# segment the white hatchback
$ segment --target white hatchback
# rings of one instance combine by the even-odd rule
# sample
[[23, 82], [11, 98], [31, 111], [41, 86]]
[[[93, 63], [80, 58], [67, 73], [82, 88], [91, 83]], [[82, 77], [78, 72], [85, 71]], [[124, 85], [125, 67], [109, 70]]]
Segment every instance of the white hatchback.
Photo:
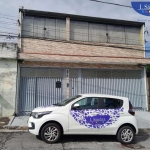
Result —
[[114, 96], [110, 95], [92, 94], [81, 94], [71, 98], [50, 106], [46, 106], [35, 108], [32, 112], [30, 117], [28, 123], [29, 132], [33, 134], [38, 135], [47, 143], [54, 143], [58, 141], [63, 134], [86, 134], [91, 135], [89, 134], [96, 135], [116, 135], [118, 140], [122, 143], [127, 144], [131, 143], [138, 132], [137, 123], [132, 105], [129, 100], [125, 97]]

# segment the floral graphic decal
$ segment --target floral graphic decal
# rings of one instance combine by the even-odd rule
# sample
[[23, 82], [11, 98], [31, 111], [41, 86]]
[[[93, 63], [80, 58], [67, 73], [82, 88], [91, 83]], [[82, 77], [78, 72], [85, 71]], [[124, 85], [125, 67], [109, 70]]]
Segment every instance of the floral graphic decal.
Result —
[[79, 123], [81, 124], [79, 125], [84, 125], [89, 128], [105, 128], [105, 127], [110, 125], [116, 122], [120, 116], [119, 112], [123, 112], [124, 108], [122, 107], [123, 108], [115, 109], [96, 109], [80, 110], [71, 110], [70, 113], [73, 118]]

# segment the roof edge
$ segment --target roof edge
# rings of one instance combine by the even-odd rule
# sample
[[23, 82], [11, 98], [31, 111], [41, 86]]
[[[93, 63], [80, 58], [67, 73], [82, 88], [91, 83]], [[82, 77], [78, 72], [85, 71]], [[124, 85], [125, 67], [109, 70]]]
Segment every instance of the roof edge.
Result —
[[145, 25], [145, 22], [139, 22], [135, 21], [123, 20], [115, 19], [105, 18], [95, 17], [89, 16], [77, 15], [71, 14], [61, 13], [53, 12], [43, 11], [33, 10], [20, 8], [19, 11], [23, 12], [24, 14], [25, 12], [25, 15], [33, 16], [46, 17], [54, 17], [63, 18], [67, 18], [67, 17], [74, 20], [87, 21], [95, 22], [104, 23], [111, 24], [122, 25], [122, 24], [130, 26], [140, 26]]

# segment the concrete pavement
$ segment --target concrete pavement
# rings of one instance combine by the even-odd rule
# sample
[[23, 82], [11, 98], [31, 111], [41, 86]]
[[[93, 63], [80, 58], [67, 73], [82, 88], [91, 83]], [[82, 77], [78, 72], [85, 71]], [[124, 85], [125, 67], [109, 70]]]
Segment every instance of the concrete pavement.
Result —
[[62, 137], [59, 143], [53, 144], [47, 144], [42, 141], [35, 136], [29, 133], [21, 133], [23, 132], [17, 133], [0, 133], [0, 150], [47, 150], [111, 150], [131, 150], [131, 148], [128, 148], [134, 146], [135, 148], [133, 149], [150, 150], [150, 131], [148, 131], [142, 130], [138, 136], [137, 135], [133, 145], [130, 145], [126, 146], [122, 145], [117, 141], [115, 136], [111, 136], [85, 135], [67, 135]]

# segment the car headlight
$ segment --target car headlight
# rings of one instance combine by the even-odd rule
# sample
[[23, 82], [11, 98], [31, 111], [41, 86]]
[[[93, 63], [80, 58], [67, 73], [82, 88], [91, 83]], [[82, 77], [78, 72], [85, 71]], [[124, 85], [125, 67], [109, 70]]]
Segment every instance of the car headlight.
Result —
[[43, 116], [51, 113], [53, 111], [49, 111], [47, 112], [33, 112], [32, 111], [31, 116], [36, 119], [43, 117]]

